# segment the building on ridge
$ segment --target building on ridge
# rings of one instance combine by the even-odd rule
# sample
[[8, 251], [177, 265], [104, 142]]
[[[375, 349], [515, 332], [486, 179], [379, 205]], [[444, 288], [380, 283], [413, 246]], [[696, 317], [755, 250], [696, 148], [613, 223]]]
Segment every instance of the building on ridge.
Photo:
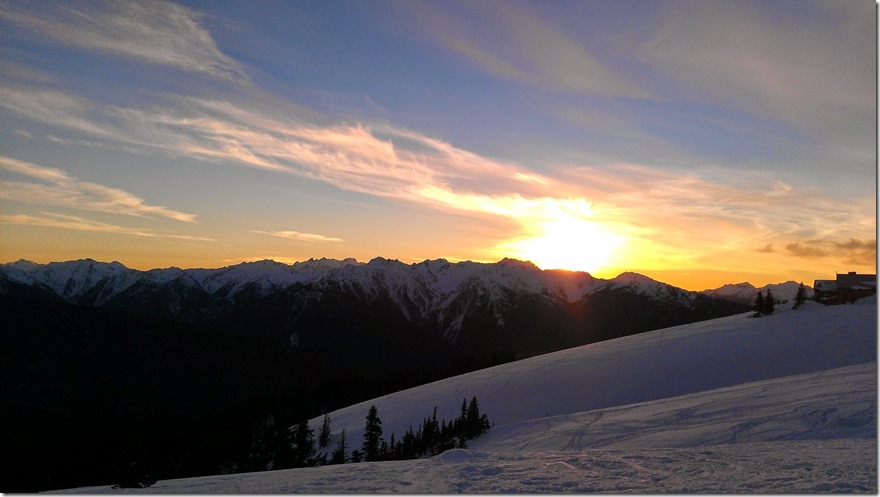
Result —
[[835, 280], [815, 280], [813, 288], [816, 300], [828, 304], [832, 304], [851, 303], [858, 299], [876, 294], [877, 278], [876, 274], [860, 274], [853, 271], [843, 274], [837, 274]]

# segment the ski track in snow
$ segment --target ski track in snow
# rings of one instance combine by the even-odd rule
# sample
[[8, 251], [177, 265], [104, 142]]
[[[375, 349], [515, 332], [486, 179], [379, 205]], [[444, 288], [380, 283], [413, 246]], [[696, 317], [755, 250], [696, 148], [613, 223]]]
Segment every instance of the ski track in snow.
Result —
[[550, 492], [597, 493], [876, 493], [876, 440], [816, 440], [725, 445], [675, 449], [597, 449], [572, 453], [552, 451], [523, 454], [504, 454], [455, 449], [429, 459], [394, 462], [378, 462], [162, 481], [147, 489], [112, 489], [108, 487], [88, 487], [54, 493], [127, 493], [172, 494], [319, 493], [541, 493]]

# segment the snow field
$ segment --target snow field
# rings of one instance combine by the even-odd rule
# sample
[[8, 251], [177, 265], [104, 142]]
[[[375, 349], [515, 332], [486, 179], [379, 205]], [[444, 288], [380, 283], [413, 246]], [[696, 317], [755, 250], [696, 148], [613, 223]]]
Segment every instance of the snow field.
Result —
[[876, 440], [809, 440], [725, 445], [679, 449], [642, 449], [638, 450], [596, 449], [580, 452], [541, 452], [525, 454], [496, 454], [463, 450], [449, 458], [446, 453], [433, 458], [407, 461], [366, 463], [162, 481], [149, 488], [113, 490], [109, 487], [89, 487], [48, 493], [216, 494], [353, 493], [401, 493], [412, 494], [435, 493], [534, 493], [557, 492], [582, 493], [852, 493], [876, 493]]
[[[877, 318], [876, 299], [861, 305], [826, 307], [810, 304], [797, 311], [780, 308], [775, 315], [754, 319], [741, 315], [661, 330], [570, 349], [451, 378], [379, 398], [330, 413], [333, 436], [327, 450], [332, 450], [343, 427], [352, 449], [359, 447], [367, 408], [377, 405], [387, 439], [393, 431], [400, 436], [409, 425], [418, 426], [436, 404], [440, 418], [451, 419], [458, 415], [462, 399], [475, 395], [495, 426], [466, 449], [451, 450], [429, 459], [354, 464], [162, 481], [147, 489], [78, 488], [54, 493], [532, 493], [553, 492], [690, 493], [877, 493]], [[316, 430], [322, 418], [309, 421]]]
[[[366, 413], [372, 403], [377, 407], [386, 438], [393, 432], [399, 438], [411, 424], [415, 430], [437, 405], [439, 418], [453, 419], [459, 415], [462, 400], [477, 396], [481, 412], [487, 414], [497, 429], [509, 424], [645, 402], [752, 382], [876, 361], [877, 337], [877, 311], [874, 305], [824, 307], [816, 303], [794, 311], [782, 308], [773, 315], [755, 319], [744, 314], [665, 329], [559, 351], [454, 377], [384, 396], [330, 413], [332, 430], [331, 449], [343, 427], [349, 441], [361, 441]], [[322, 418], [310, 419], [310, 427], [321, 427]]]

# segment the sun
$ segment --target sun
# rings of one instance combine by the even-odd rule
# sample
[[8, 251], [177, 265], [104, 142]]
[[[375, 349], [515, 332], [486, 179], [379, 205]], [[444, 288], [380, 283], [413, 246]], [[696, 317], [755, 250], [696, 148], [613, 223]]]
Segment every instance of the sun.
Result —
[[504, 248], [512, 253], [518, 258], [530, 261], [542, 269], [561, 269], [594, 273], [607, 266], [614, 254], [623, 244], [623, 238], [611, 232], [595, 221], [574, 216], [564, 215], [554, 219], [537, 222], [530, 230], [535, 234], [505, 244]]

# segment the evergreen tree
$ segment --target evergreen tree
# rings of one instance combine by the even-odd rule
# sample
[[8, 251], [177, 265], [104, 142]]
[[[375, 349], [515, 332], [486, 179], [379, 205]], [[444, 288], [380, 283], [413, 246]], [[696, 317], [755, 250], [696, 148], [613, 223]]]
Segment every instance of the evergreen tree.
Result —
[[319, 433], [319, 444], [320, 448], [326, 447], [329, 441], [331, 435], [330, 420], [329, 414], [325, 413], [323, 419], [323, 423], [321, 429]]
[[764, 298], [762, 292], [758, 291], [754, 301], [753, 309], [756, 313], [752, 317], [759, 317], [762, 315], [764, 308]]
[[293, 434], [296, 430], [296, 426], [285, 428], [279, 423], [274, 426], [278, 427], [270, 433], [269, 449], [269, 456], [271, 459], [271, 467], [264, 468], [274, 470], [291, 468], [300, 466], [298, 462], [294, 443]]
[[437, 407], [435, 406], [431, 417], [424, 420], [422, 431], [422, 439], [425, 452], [431, 455], [436, 455], [438, 447], [438, 443], [440, 438], [440, 432], [437, 419]]
[[271, 468], [270, 462], [274, 460], [275, 452], [275, 445], [274, 441], [277, 437], [277, 431], [275, 420], [273, 414], [269, 414], [264, 417], [255, 423], [252, 429], [250, 444], [243, 465], [244, 471], [265, 471]]
[[388, 446], [388, 453], [386, 458], [389, 460], [399, 460], [399, 444], [396, 442], [394, 433], [392, 433], [390, 439]]
[[412, 459], [416, 457], [416, 437], [412, 430], [412, 426], [411, 425], [401, 439], [399, 446], [400, 446], [400, 457], [403, 459]]
[[795, 298], [795, 303], [792, 309], [797, 309], [804, 304], [807, 299], [807, 297], [805, 285], [801, 282], [798, 288]]
[[772, 315], [774, 311], [776, 302], [769, 288], [768, 287], [766, 296], [764, 296], [762, 313], [768, 315]]
[[466, 427], [466, 435], [468, 439], [476, 438], [483, 432], [482, 427], [477, 399], [474, 395], [469, 405], [468, 404]]
[[381, 453], [381, 446], [383, 433], [381, 419], [379, 418], [377, 408], [373, 404], [367, 414], [362, 448], [365, 461], [371, 461], [378, 460]]
[[329, 464], [343, 464], [347, 462], [347, 451], [348, 447], [345, 435], [345, 430], [343, 429], [339, 440], [336, 447], [331, 455], [331, 458]]
[[361, 452], [357, 450], [354, 450], [351, 455], [351, 462], [354, 463], [358, 463], [362, 461], [363, 457]]
[[309, 428], [307, 419], [297, 424], [294, 430], [294, 467], [301, 467], [314, 465], [316, 461], [314, 458], [316, 452], [313, 435], [313, 430]]
[[465, 398], [463, 398], [459, 417], [457, 421], [457, 429], [462, 430], [467, 420], [467, 402]]

